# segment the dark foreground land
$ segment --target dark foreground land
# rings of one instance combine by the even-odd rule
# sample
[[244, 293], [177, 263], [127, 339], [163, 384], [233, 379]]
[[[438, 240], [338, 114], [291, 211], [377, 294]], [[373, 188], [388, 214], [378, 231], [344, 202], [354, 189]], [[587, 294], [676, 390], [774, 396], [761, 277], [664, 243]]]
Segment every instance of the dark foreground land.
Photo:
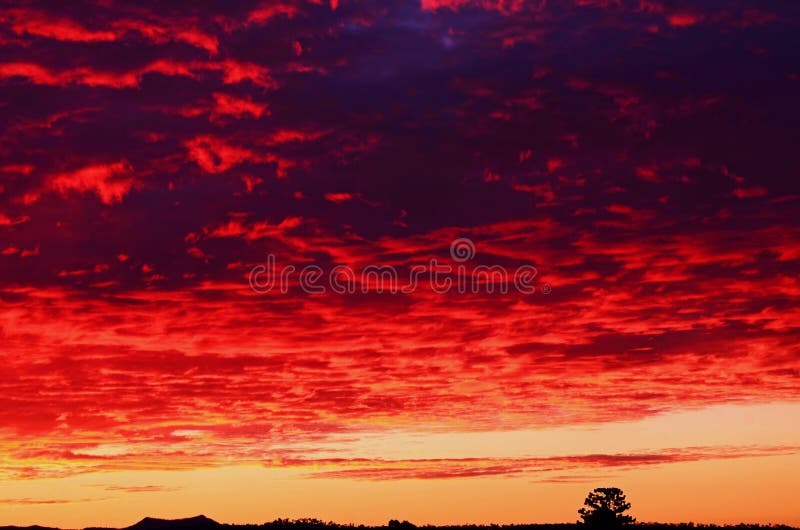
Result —
[[[350, 530], [355, 529], [376, 530], [380, 529], [397, 530], [412, 530], [416, 528], [435, 530], [583, 530], [585, 526], [575, 523], [545, 524], [476, 525], [424, 526], [418, 527], [406, 521], [401, 522], [394, 520], [383, 526], [374, 526], [347, 524], [340, 524], [313, 519], [299, 519], [295, 520], [281, 519], [261, 524], [248, 524], [236, 525], [219, 523], [202, 515], [193, 518], [171, 520], [151, 518], [146, 518], [133, 525], [120, 530]], [[783, 525], [738, 524], [725, 526], [689, 523], [670, 524], [662, 523], [638, 523], [627, 526], [633, 530], [686, 530], [690, 529], [711, 530], [731, 529], [742, 530], [800, 530], [794, 527]], [[0, 530], [60, 530], [56, 528], [37, 526], [22, 527], [11, 526], [0, 526]], [[83, 530], [117, 530], [106, 528], [86, 528]]]

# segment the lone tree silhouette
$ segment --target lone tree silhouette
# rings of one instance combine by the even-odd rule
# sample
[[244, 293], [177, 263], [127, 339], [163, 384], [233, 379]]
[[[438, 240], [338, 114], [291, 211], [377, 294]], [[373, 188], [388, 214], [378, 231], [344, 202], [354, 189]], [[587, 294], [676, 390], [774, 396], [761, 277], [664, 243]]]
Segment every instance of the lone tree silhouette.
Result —
[[628, 524], [635, 522], [635, 518], [623, 513], [631, 508], [631, 504], [626, 501], [626, 496], [620, 488], [597, 488], [588, 494], [584, 502], [584, 507], [578, 511], [584, 525], [594, 528], [619, 528]]

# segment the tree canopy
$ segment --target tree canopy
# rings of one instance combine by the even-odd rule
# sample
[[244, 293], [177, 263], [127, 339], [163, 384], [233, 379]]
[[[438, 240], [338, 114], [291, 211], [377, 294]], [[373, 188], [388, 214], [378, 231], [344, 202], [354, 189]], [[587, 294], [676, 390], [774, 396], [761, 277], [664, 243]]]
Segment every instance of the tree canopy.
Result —
[[588, 494], [584, 502], [584, 507], [578, 511], [584, 525], [596, 528], [617, 528], [635, 522], [634, 518], [624, 513], [631, 508], [631, 504], [627, 502], [625, 494], [620, 488], [596, 488]]

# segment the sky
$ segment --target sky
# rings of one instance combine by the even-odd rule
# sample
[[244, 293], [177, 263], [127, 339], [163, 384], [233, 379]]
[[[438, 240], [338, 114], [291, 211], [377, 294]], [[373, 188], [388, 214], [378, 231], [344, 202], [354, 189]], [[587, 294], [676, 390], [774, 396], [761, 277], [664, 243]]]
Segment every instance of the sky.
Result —
[[800, 151], [797, 147], [800, 82], [800, 6], [796, 1], [645, 0], [183, 1], [151, 5], [100, 0], [63, 3], [12, 2], [0, 10], [0, 524], [127, 526], [145, 516], [186, 517], [201, 513], [225, 522], [263, 522], [279, 517], [314, 517], [341, 522], [381, 524], [393, 517], [421, 523], [573, 522], [587, 492], [596, 486], [622, 487], [639, 521], [800, 524], [794, 493], [800, 489]]

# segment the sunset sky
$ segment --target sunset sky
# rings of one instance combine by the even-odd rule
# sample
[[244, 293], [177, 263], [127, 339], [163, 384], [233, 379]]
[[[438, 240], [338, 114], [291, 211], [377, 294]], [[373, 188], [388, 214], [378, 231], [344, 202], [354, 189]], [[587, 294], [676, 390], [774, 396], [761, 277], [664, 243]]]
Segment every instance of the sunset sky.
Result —
[[[0, 524], [128, 526], [145, 516], [176, 518], [203, 514], [224, 522], [261, 522], [288, 516], [382, 525], [392, 517], [422, 523], [574, 522], [586, 492], [601, 485], [623, 488], [639, 521], [800, 524], [800, 153], [800, 4], [795, 0], [464, 0], [170, 1], [152, 8], [109, 0], [5, 4], [0, 18]], [[441, 291], [425, 274], [414, 288], [391, 294], [357, 273], [369, 267], [391, 267], [402, 278], [434, 260], [477, 289]], [[356, 272], [353, 292], [307, 292], [298, 271], [311, 265], [329, 280], [337, 266]], [[254, 271], [264, 271], [270, 257], [281, 271], [295, 270], [284, 289], [253, 289]], [[529, 290], [490, 282], [475, 270], [536, 271]]]

